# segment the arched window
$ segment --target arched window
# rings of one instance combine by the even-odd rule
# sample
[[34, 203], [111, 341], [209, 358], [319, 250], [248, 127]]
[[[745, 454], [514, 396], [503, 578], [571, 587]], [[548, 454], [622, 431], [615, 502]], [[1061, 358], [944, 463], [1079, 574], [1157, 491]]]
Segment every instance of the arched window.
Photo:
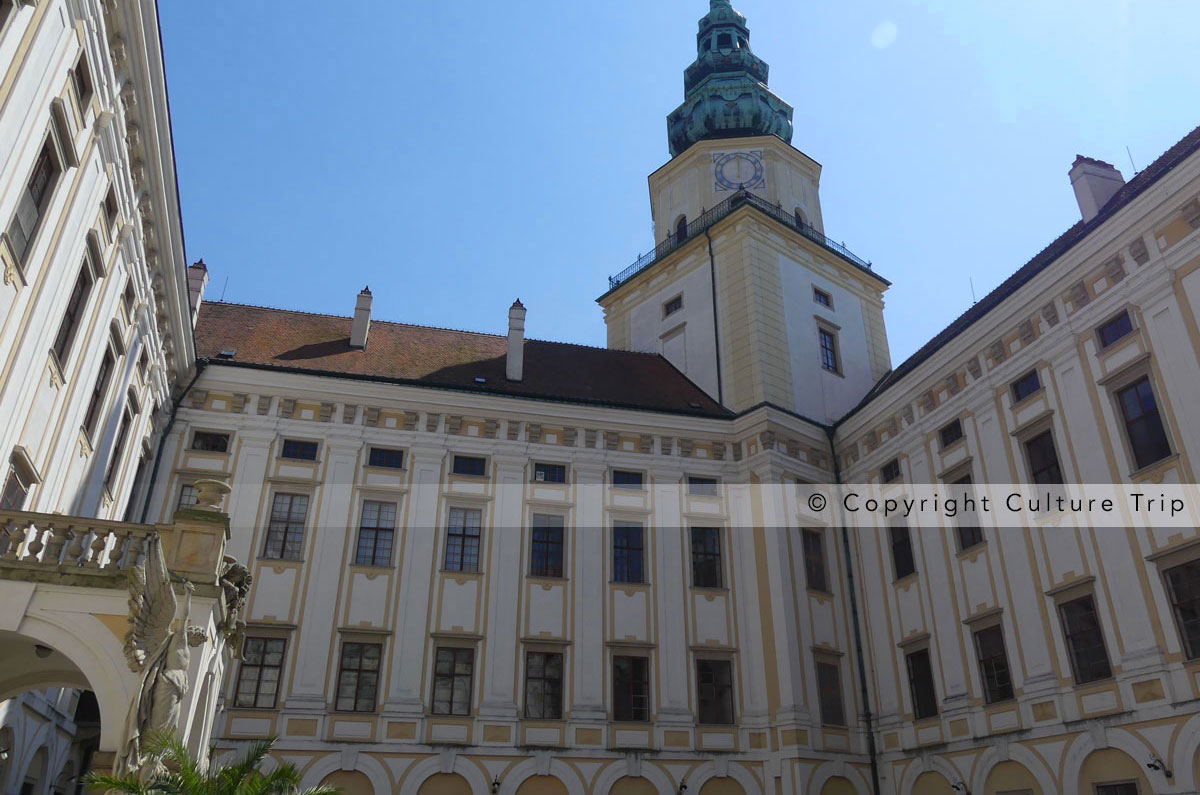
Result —
[[717, 39], [717, 45], [719, 49], [731, 49], [733, 45], [732, 35], [728, 33], [719, 33]]
[[676, 242], [682, 242], [687, 236], [687, 230], [688, 224], [686, 215], [681, 215], [677, 220], [675, 226], [675, 234]]
[[798, 206], [794, 211], [795, 221], [798, 227], [802, 227], [806, 226], [807, 222], [801, 209]]

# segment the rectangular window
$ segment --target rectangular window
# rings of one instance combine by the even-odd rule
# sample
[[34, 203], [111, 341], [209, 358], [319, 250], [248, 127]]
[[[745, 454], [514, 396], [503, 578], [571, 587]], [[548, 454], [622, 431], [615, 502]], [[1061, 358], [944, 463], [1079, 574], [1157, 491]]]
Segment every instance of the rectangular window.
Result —
[[973, 634], [975, 648], [985, 695], [986, 702], [990, 704], [1014, 698], [1014, 691], [1001, 626], [997, 624], [978, 631]]
[[278, 638], [261, 638], [247, 637], [244, 642], [242, 660], [238, 675], [235, 703], [236, 707], [268, 709], [275, 709], [285, 649], [285, 640]]
[[453, 474], [480, 477], [486, 476], [486, 458], [474, 456], [456, 455], [453, 457], [452, 468]]
[[1176, 621], [1183, 642], [1186, 658], [1191, 659], [1200, 658], [1200, 561], [1191, 561], [1164, 571], [1168, 594]]
[[289, 494], [275, 494], [264, 549], [263, 557], [269, 559], [300, 560], [309, 497], [305, 495]]
[[342, 644], [336, 702], [335, 708], [340, 711], [373, 712], [376, 706], [382, 648], [381, 644], [346, 642]]
[[816, 530], [804, 529], [802, 533], [802, 539], [807, 589], [824, 593], [828, 592], [827, 574], [823, 534]]
[[687, 479], [688, 493], [692, 495], [699, 496], [715, 497], [718, 496], [718, 482], [715, 478], [688, 476]]
[[449, 514], [446, 551], [444, 561], [444, 569], [448, 571], [478, 572], [481, 528], [481, 509], [451, 508]]
[[104, 201], [103, 208], [108, 229], [112, 232], [118, 220], [119, 207], [117, 201], [114, 189], [110, 188], [109, 192], [107, 193]]
[[826, 725], [841, 726], [846, 726], [846, 720], [841, 689], [840, 672], [839, 666], [835, 662], [817, 661], [816, 666], [817, 681], [819, 694], [819, 704], [822, 723]]
[[698, 723], [703, 724], [732, 724], [734, 720], [731, 661], [725, 660], [696, 660], [698, 695]]
[[835, 373], [840, 373], [837, 352], [837, 345], [836, 338], [834, 333], [823, 328], [819, 328], [818, 331], [821, 360], [822, 367], [826, 370]]
[[616, 470], [612, 470], [612, 484], [614, 488], [637, 490], [643, 489], [643, 473], [634, 471]]
[[973, 511], [965, 512], [967, 500], [974, 500], [973, 481], [970, 474], [953, 481], [951, 485], [961, 487], [953, 492], [955, 499], [962, 500], [964, 511], [955, 517], [959, 551], [965, 551], [984, 542], [982, 528], [972, 522], [978, 515]]
[[960, 419], [956, 419], [939, 430], [939, 435], [941, 447], [944, 450], [963, 438], [964, 434]]
[[906, 655], [906, 664], [915, 719], [919, 720], [935, 716], [939, 713], [929, 653], [927, 649], [922, 649]]
[[86, 262], [82, 267], [69, 299], [54, 342], [54, 353], [65, 371], [67, 359], [77, 331], [83, 322], [83, 314], [94, 282]]
[[693, 587], [712, 588], [722, 588], [722, 575], [720, 533], [719, 528], [707, 527], [693, 527], [691, 531], [691, 547]]
[[177, 506], [177, 510], [182, 510], [193, 507], [198, 504], [198, 490], [193, 484], [182, 484], [180, 491]]
[[116, 439], [105, 476], [104, 485], [111, 496], [115, 478], [120, 468], [120, 464], [124, 454], [124, 450], [134, 416], [131, 408], [127, 406], [122, 415], [118, 428]]
[[71, 73], [72, 80], [75, 90], [76, 95], [82, 108], [88, 104], [92, 96], [92, 82], [85, 55], [81, 55], [79, 60]]
[[53, 153], [51, 140], [47, 140], [37, 158], [32, 172], [24, 188], [19, 195], [16, 212], [9, 224], [7, 232], [15, 256], [18, 262], [23, 262], [29, 246], [49, 203], [49, 198], [60, 174], [60, 169]]
[[533, 520], [530, 565], [530, 576], [553, 577], [562, 577], [563, 567], [563, 547], [564, 521], [563, 516], [534, 514]]
[[526, 652], [525, 706], [525, 718], [559, 720], [562, 716], [562, 699], [563, 657], [562, 653]]
[[357, 548], [355, 561], [356, 565], [378, 566], [390, 566], [391, 556], [394, 541], [395, 523], [397, 503], [368, 500], [363, 503], [358, 535]]
[[404, 465], [404, 452], [401, 450], [371, 447], [369, 454], [368, 465], [372, 467], [376, 467], [398, 469], [402, 469]]
[[613, 721], [633, 721], [644, 722], [649, 720], [649, 674], [648, 657], [613, 656]]
[[641, 524], [632, 522], [615, 522], [613, 526], [613, 582], [641, 584], [645, 582], [644, 571], [644, 531]]
[[681, 294], [667, 301], [663, 305], [663, 316], [667, 317], [683, 308], [683, 299]]
[[895, 579], [899, 580], [916, 572], [915, 559], [909, 528], [903, 522], [889, 526], [889, 532]]
[[1095, 795], [1139, 795], [1138, 786], [1134, 781], [1109, 784], [1099, 784], [1095, 785]]
[[1127, 434], [1134, 456], [1137, 468], [1141, 469], [1171, 455], [1171, 447], [1157, 405], [1156, 399], [1148, 377], [1144, 377], [1117, 392], [1117, 399], [1120, 406]]
[[565, 465], [546, 463], [535, 463], [534, 468], [534, 482], [556, 483], [561, 484], [566, 482], [566, 469]]
[[827, 292], [815, 287], [813, 289], [813, 298], [816, 303], [823, 306], [832, 308], [832, 302], [830, 294]]
[[1056, 485], [1063, 484], [1064, 480], [1057, 456], [1052, 430], [1047, 430], [1024, 443], [1032, 480], [1035, 484], [1046, 485]]
[[315, 461], [319, 450], [319, 443], [314, 441], [307, 441], [291, 439], [284, 439], [280, 457], [288, 459], [305, 460]]
[[15, 469], [11, 469], [0, 497], [0, 510], [22, 510], [28, 494], [27, 488]]
[[85, 415], [83, 426], [89, 439], [94, 439], [100, 412], [104, 402], [115, 361], [111, 349], [105, 351]]
[[473, 680], [473, 667], [474, 649], [439, 647], [436, 652], [433, 705], [432, 713], [440, 715], [470, 715]]
[[882, 466], [880, 470], [880, 478], [883, 483], [890, 483], [899, 479], [901, 475], [901, 469], [898, 459], [892, 459]]
[[136, 301], [132, 280], [127, 280], [121, 299], [121, 304], [123, 312], [128, 320], [132, 323], [133, 317], [133, 312]]
[[1132, 332], [1131, 320], [1127, 311], [1101, 325], [1097, 330], [1097, 336], [1102, 348], [1106, 348]]
[[223, 433], [196, 431], [193, 436], [192, 445], [191, 450], [210, 452], [221, 453], [228, 452], [230, 437], [228, 433]]
[[1041, 389], [1040, 379], [1037, 370], [1032, 370], [1011, 384], [1011, 388], [1014, 402], [1018, 402], [1035, 393]]
[[1060, 611], [1068, 653], [1077, 685], [1111, 677], [1111, 670], [1100, 624], [1093, 597], [1089, 595], [1061, 604]]

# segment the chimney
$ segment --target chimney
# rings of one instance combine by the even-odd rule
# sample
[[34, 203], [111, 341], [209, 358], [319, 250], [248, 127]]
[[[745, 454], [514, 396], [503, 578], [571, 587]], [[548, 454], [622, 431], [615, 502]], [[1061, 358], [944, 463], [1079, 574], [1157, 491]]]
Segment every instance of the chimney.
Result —
[[208, 269], [205, 262], [201, 259], [187, 268], [187, 283], [188, 287], [191, 322], [194, 328], [197, 320], [199, 308], [202, 302], [204, 292], [209, 281]]
[[506, 363], [506, 378], [510, 381], [522, 381], [523, 374], [524, 333], [526, 310], [518, 298], [509, 309], [508, 348]]
[[1092, 220], [1125, 183], [1122, 173], [1107, 162], [1077, 155], [1069, 174], [1085, 224]]
[[368, 285], [358, 295], [351, 329], [350, 348], [363, 350], [366, 346], [370, 325], [370, 321], [373, 298]]

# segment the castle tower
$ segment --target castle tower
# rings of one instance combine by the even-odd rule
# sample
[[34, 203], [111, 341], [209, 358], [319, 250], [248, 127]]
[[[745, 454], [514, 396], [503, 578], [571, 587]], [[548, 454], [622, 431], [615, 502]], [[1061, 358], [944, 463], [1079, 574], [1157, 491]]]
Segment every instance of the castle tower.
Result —
[[820, 164], [791, 145], [794, 109], [768, 89], [769, 66], [752, 52], [747, 21], [727, 0], [710, 0], [710, 11], [699, 22], [696, 59], [684, 72], [685, 101], [667, 117], [670, 160], [648, 178], [657, 247], [610, 280], [610, 288], [599, 300], [605, 311], [609, 347], [661, 353], [707, 392], [736, 412], [767, 402], [823, 422], [838, 418], [855, 405], [890, 367], [881, 296], [889, 283], [843, 246], [826, 239], [819, 197]]

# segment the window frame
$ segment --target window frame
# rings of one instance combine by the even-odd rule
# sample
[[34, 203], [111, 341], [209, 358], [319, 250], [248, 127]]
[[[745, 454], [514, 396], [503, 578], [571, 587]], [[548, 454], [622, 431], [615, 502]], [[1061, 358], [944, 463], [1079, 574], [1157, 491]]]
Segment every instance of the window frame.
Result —
[[[645, 557], [647, 541], [647, 529], [643, 522], [632, 520], [618, 519], [611, 522], [611, 544], [612, 582], [627, 585], [644, 585], [648, 583], [646, 575]], [[630, 567], [631, 555], [636, 550], [637, 570], [638, 579], [631, 579]], [[636, 529], [638, 533], [637, 546], [629, 543], [627, 532]], [[624, 578], [618, 563], [618, 550], [624, 550]], [[618, 545], [618, 530], [625, 531], [625, 543]]]
[[[825, 655], [814, 655], [814, 671], [818, 694], [818, 703], [821, 725], [847, 728], [848, 724], [845, 707], [845, 700], [842, 688], [840, 661], [837, 657]], [[836, 697], [836, 714], [830, 714], [826, 709], [832, 710], [834, 704], [828, 702]], [[832, 679], [828, 678], [832, 669]], [[826, 676], [822, 676], [823, 670]]]
[[[278, 457], [285, 460], [304, 461], [318, 461], [320, 454], [321, 446], [320, 441], [316, 440], [284, 437], [281, 441]], [[300, 451], [307, 451], [312, 445], [312, 456], [289, 454], [289, 450], [294, 453]]]
[[68, 361], [76, 340], [78, 329], [84, 324], [84, 317], [97, 279], [86, 257], [81, 265], [79, 275], [68, 298], [52, 348], [61, 372], [65, 380]]
[[[20, 188], [16, 208], [6, 223], [3, 232], [16, 266], [24, 280], [29, 255], [43, 228], [47, 212], [62, 181], [68, 166], [68, 158], [55, 128], [57, 124], [52, 118], [30, 170]], [[17, 220], [27, 193], [33, 198], [31, 186], [42, 162], [44, 155], [49, 163], [48, 174], [39, 200], [33, 203], [37, 215], [27, 233], [22, 226], [23, 248], [18, 252], [12, 233], [13, 225]]]
[[[889, 535], [889, 547], [895, 583], [918, 574], [915, 549], [912, 542], [912, 535], [911, 530], [905, 522], [900, 521], [888, 525]], [[897, 553], [897, 546], [907, 548], [908, 563], [910, 568], [907, 572], [901, 573]], [[903, 531], [903, 539], [898, 538], [898, 531]]]
[[126, 404], [122, 410], [114, 443], [110, 454], [110, 458], [104, 475], [103, 486], [110, 498], [114, 495], [113, 487], [115, 480], [120, 471], [127, 441], [136, 416], [135, 410], [136, 405], [131, 399], [127, 399]]
[[[1102, 352], [1109, 350], [1114, 345], [1130, 336], [1135, 330], [1132, 317], [1127, 308], [1122, 310], [1097, 326], [1095, 332], [1098, 349]], [[1105, 342], [1105, 331], [1120, 324], [1123, 319], [1127, 327], [1116, 336]]]
[[[972, 512], [969, 516], [960, 510], [952, 520], [955, 532], [955, 539], [958, 553], [963, 553], [987, 543], [981, 525], [967, 523], [972, 516], [978, 522], [978, 511]], [[974, 500], [973, 475], [969, 470], [969, 466], [962, 466], [950, 477], [946, 485], [950, 487], [971, 487], [962, 489], [965, 495], [968, 490]]]
[[662, 317], [665, 319], [683, 310], [684, 306], [683, 294], [680, 293], [663, 302], [662, 307]]
[[[471, 646], [441, 645], [435, 647], [433, 666], [433, 676], [429, 710], [432, 715], [466, 717], [473, 715], [473, 702], [475, 678], [475, 648]], [[449, 680], [450, 693], [448, 702], [448, 707], [445, 711], [439, 710], [438, 690], [439, 682]], [[466, 711], [456, 711], [455, 696], [459, 691], [464, 676], [466, 680]], [[438, 669], [441, 664], [443, 651], [450, 654], [450, 673], [441, 673]], [[470, 670], [466, 676], [456, 672], [461, 654], [466, 657]]]
[[[478, 506], [450, 505], [447, 509], [445, 522], [446, 532], [446, 539], [442, 557], [442, 571], [476, 574], [481, 572], [482, 532], [483, 508]], [[457, 527], [454, 523], [456, 513], [461, 513], [462, 524]], [[467, 520], [473, 515], [478, 519], [478, 525], [471, 525]], [[451, 556], [457, 543], [456, 559], [452, 564]]]
[[[542, 461], [535, 461], [533, 464], [533, 483], [540, 483], [565, 485], [568, 480], [568, 468], [566, 464]], [[546, 475], [552, 472], [561, 472], [562, 479], [552, 479], [546, 476], [540, 479], [538, 477], [539, 472]]]
[[[194, 483], [190, 482], [181, 482], [176, 499], [176, 511], [188, 509], [199, 504], [198, 497], [198, 490]], [[184, 503], [185, 495], [190, 498], [186, 505]]]
[[[453, 453], [451, 459], [450, 474], [457, 477], [487, 478], [489, 461], [487, 456], [462, 453]], [[468, 471], [460, 471], [459, 466], [460, 462], [474, 462], [476, 461], [480, 462], [480, 472]]]
[[814, 285], [812, 286], [813, 294], [813, 301], [819, 306], [832, 310], [833, 308], [833, 299], [831, 293]]
[[[530, 529], [529, 564], [528, 571], [530, 577], [561, 579], [564, 577], [564, 561], [566, 557], [566, 519], [562, 514], [546, 513], [534, 513], [531, 518]], [[545, 537], [538, 539], [539, 530], [546, 531]], [[557, 539], [552, 538], [557, 530]], [[539, 521], [545, 523], [539, 527]], [[539, 550], [541, 557], [539, 562]]]
[[898, 457], [894, 457], [882, 465], [879, 470], [879, 477], [882, 484], [889, 484], [897, 481], [902, 478], [902, 468]]
[[[961, 418], [956, 418], [942, 426], [938, 431], [939, 444], [940, 450], [944, 451], [961, 442], [965, 439], [965, 431], [962, 425]], [[952, 431], [957, 429], [957, 435], [951, 434], [951, 438], [947, 441], [947, 431]]]
[[[368, 447], [366, 467], [378, 468], [394, 470], [404, 470], [406, 467], [406, 450], [398, 448], [382, 447], [372, 445]], [[379, 463], [376, 457], [376, 453], [384, 454], [380, 458], [392, 460], [391, 456], [399, 456], [399, 464], [395, 465], [388, 463]]]
[[[1021, 448], [1031, 484], [1046, 486], [1064, 485], [1066, 477], [1062, 467], [1062, 461], [1058, 454], [1056, 441], [1053, 427], [1049, 424], [1043, 427], [1039, 427], [1022, 436], [1020, 440]], [[1048, 437], [1050, 448], [1054, 457], [1054, 464], [1035, 468], [1032, 451], [1033, 445]], [[1055, 470], [1058, 474], [1058, 479], [1041, 479], [1041, 473], [1049, 473]]]
[[[691, 587], [703, 589], [724, 589], [725, 576], [723, 571], [724, 555], [721, 526], [689, 526], [691, 573]], [[698, 534], [710, 537], [700, 542], [701, 548], [697, 548]], [[702, 574], [705, 568], [709, 569], [708, 574]]]
[[94, 447], [99, 422], [104, 406], [107, 402], [109, 388], [117, 362], [118, 356], [112, 348], [111, 344], [107, 344], [101, 362], [95, 378], [92, 391], [83, 420], [82, 428], [90, 444]]
[[[1037, 368], [1032, 368], [1010, 383], [1010, 392], [1014, 405], [1021, 403], [1039, 393], [1044, 389], [1044, 385], [1041, 381], [1040, 374]], [[1027, 391], [1023, 391], [1027, 382], [1032, 378], [1035, 385]]]
[[[990, 623], [971, 627], [972, 645], [986, 705], [1001, 703], [1015, 699], [1015, 686], [1012, 675], [1012, 668], [1008, 657], [1004, 631], [1001, 622], [997, 620]], [[993, 632], [997, 634], [998, 653], [993, 650], [986, 657], [980, 636]]]
[[825, 324], [818, 322], [817, 327], [819, 362], [823, 371], [838, 375], [843, 375], [843, 370], [837, 331]]
[[[1163, 585], [1167, 601], [1172, 613], [1185, 659], [1190, 660], [1200, 659], [1200, 559], [1192, 559], [1174, 563], [1162, 569]], [[1196, 595], [1189, 600], [1193, 604], [1196, 617], [1192, 621], [1195, 633], [1194, 638], [1190, 637], [1183, 618], [1180, 614], [1179, 606], [1176, 597], [1176, 588], [1169, 574], [1190, 567], [1195, 567], [1197, 584]]]
[[[1056, 606], [1059, 617], [1063, 640], [1064, 649], [1067, 655], [1074, 683], [1078, 686], [1106, 680], [1113, 678], [1111, 659], [1097, 603], [1093, 592], [1087, 591], [1062, 600]], [[1098, 669], [1095, 675], [1088, 673], [1086, 679], [1081, 674], [1079, 668], [1079, 651], [1074, 640], [1086, 634], [1096, 634], [1090, 648], [1099, 648], [1103, 653], [1103, 666], [1099, 666], [1096, 660], [1089, 661], [1089, 666], [1094, 666]], [[1094, 622], [1094, 627], [1073, 632], [1068, 629], [1067, 608], [1086, 601], [1090, 603], [1091, 616]]]
[[[16, 466], [10, 466], [8, 474], [5, 479], [3, 489], [0, 489], [0, 510], [22, 511], [29, 495], [29, 485], [24, 482]], [[13, 496], [19, 494], [19, 497]]]
[[[291, 492], [281, 491], [271, 493], [271, 500], [266, 531], [264, 535], [261, 558], [269, 560], [302, 561], [303, 557], [308, 513], [311, 506], [311, 495], [303, 492]], [[287, 517], [279, 517], [275, 514], [281, 498], [288, 498]], [[297, 500], [303, 500], [303, 515], [297, 520], [294, 513]], [[289, 556], [289, 542], [295, 542], [295, 557]], [[272, 554], [276, 539], [278, 542], [278, 554]]]
[[714, 498], [719, 497], [720, 480], [716, 477], [693, 475], [686, 475], [685, 480], [689, 496], [697, 496]]
[[[232, 706], [236, 709], [278, 710], [279, 687], [283, 681], [282, 675], [288, 648], [287, 638], [275, 636], [247, 635], [244, 639], [237, 676], [234, 683], [233, 702]], [[277, 673], [274, 681], [275, 689], [271, 694], [270, 703], [265, 705], [259, 703], [264, 671], [272, 669]], [[253, 698], [250, 704], [241, 704], [243, 685], [250, 670], [254, 672], [254, 685]], [[267, 646], [274, 643], [280, 644], [278, 665], [272, 665], [265, 662], [268, 653]], [[253, 663], [248, 660], [248, 647], [253, 642], [261, 642], [260, 663]]]
[[[940, 706], [938, 699], [936, 683], [933, 671], [932, 658], [928, 647], [922, 646], [905, 652], [905, 665], [914, 720], [919, 721], [936, 718], [940, 715]], [[914, 669], [914, 661], [924, 656], [924, 667], [921, 671]], [[928, 693], [924, 694], [919, 691], [919, 685], [928, 685]], [[927, 681], [918, 681], [918, 674], [927, 677]], [[924, 707], [932, 707], [932, 712], [925, 711]]]
[[[380, 499], [366, 498], [360, 502], [358, 530], [356, 535], [354, 561], [354, 566], [391, 567], [395, 547], [396, 523], [399, 512], [399, 502]], [[367, 525], [367, 511], [369, 505], [376, 506], [376, 512], [372, 520], [374, 525]], [[369, 554], [364, 555], [364, 541], [366, 532], [372, 534], [369, 547]], [[380, 556], [381, 543], [386, 533], [386, 557]], [[391, 509], [390, 526], [385, 524], [385, 510], [389, 505]]]
[[[565, 654], [561, 651], [550, 651], [539, 649], [526, 649], [525, 659], [522, 713], [525, 719], [540, 720], [563, 720], [565, 669]], [[541, 714], [532, 714], [531, 706], [530, 687], [532, 682], [542, 682], [542, 709], [538, 710]], [[532, 669], [531, 660], [535, 655], [541, 657], [541, 675], [535, 677], [530, 674]], [[558, 666], [558, 678], [547, 675], [548, 663], [553, 658], [557, 658]], [[556, 687], [556, 693], [550, 697], [554, 700], [553, 709], [547, 710], [546, 695], [548, 690], [552, 690]]]
[[[736, 725], [735, 693], [734, 693], [735, 679], [732, 660], [728, 658], [697, 657], [695, 661], [696, 689], [696, 720], [698, 725]], [[706, 668], [710, 670], [706, 673], [715, 681], [705, 683]], [[723, 671], [727, 681], [717, 681]], [[712, 691], [710, 696], [706, 700], [705, 693], [706, 688]], [[710, 711], [706, 715], [706, 702]]]
[[[1154, 380], [1149, 371], [1138, 370], [1133, 376], [1124, 380], [1110, 390], [1114, 404], [1116, 417], [1120, 423], [1127, 454], [1135, 472], [1150, 468], [1176, 454], [1176, 450], [1160, 404], [1159, 393]], [[1157, 431], [1161, 436], [1161, 444], [1165, 453], [1149, 460], [1143, 461], [1130, 426], [1135, 423], [1142, 423], [1139, 427], [1151, 428], [1157, 423]], [[1131, 419], [1126, 410], [1127, 406], [1123, 396], [1131, 391], [1136, 391], [1136, 398], [1142, 414]], [[1144, 398], [1139, 388], [1145, 386], [1153, 405], [1153, 412], [1147, 411]], [[1144, 455], [1154, 455], [1158, 451], [1150, 448]]]
[[[652, 703], [650, 657], [645, 654], [615, 654], [611, 655], [612, 721], [627, 723], [647, 723], [651, 721]], [[628, 693], [623, 693], [622, 683], [618, 678], [618, 660], [638, 661], [630, 666], [630, 671]]]
[[[383, 664], [384, 650], [382, 643], [353, 639], [343, 639], [339, 649], [338, 675], [334, 695], [334, 711], [342, 713], [374, 713], [378, 711], [381, 674], [386, 670]], [[342, 692], [347, 674], [354, 674], [354, 694], [352, 698], [353, 706], [348, 708], [343, 706]], [[375, 683], [370, 686], [370, 709], [360, 707], [365, 686], [362, 680], [364, 674], [374, 674]], [[359, 662], [355, 668], [347, 668], [347, 651], [353, 647], [359, 647]], [[376, 649], [375, 669], [364, 667], [363, 663], [368, 649]]]
[[[646, 491], [646, 480], [644, 471], [613, 468], [610, 471], [610, 481], [612, 489], [619, 489], [627, 491]], [[618, 475], [625, 476], [636, 475], [637, 479], [637, 484], [627, 483], [617, 483]]]
[[[201, 429], [193, 429], [191, 445], [187, 448], [191, 451], [219, 454], [229, 454], [232, 440], [232, 433], [224, 431], [209, 431]], [[205, 447], [197, 447], [197, 444], [201, 437], [212, 439], [223, 438], [224, 442], [224, 449], [209, 449]]]
[[810, 591], [823, 594], [830, 594], [828, 565], [825, 547], [825, 535], [823, 530], [811, 528], [801, 528], [802, 551], [804, 560], [806, 589]]

